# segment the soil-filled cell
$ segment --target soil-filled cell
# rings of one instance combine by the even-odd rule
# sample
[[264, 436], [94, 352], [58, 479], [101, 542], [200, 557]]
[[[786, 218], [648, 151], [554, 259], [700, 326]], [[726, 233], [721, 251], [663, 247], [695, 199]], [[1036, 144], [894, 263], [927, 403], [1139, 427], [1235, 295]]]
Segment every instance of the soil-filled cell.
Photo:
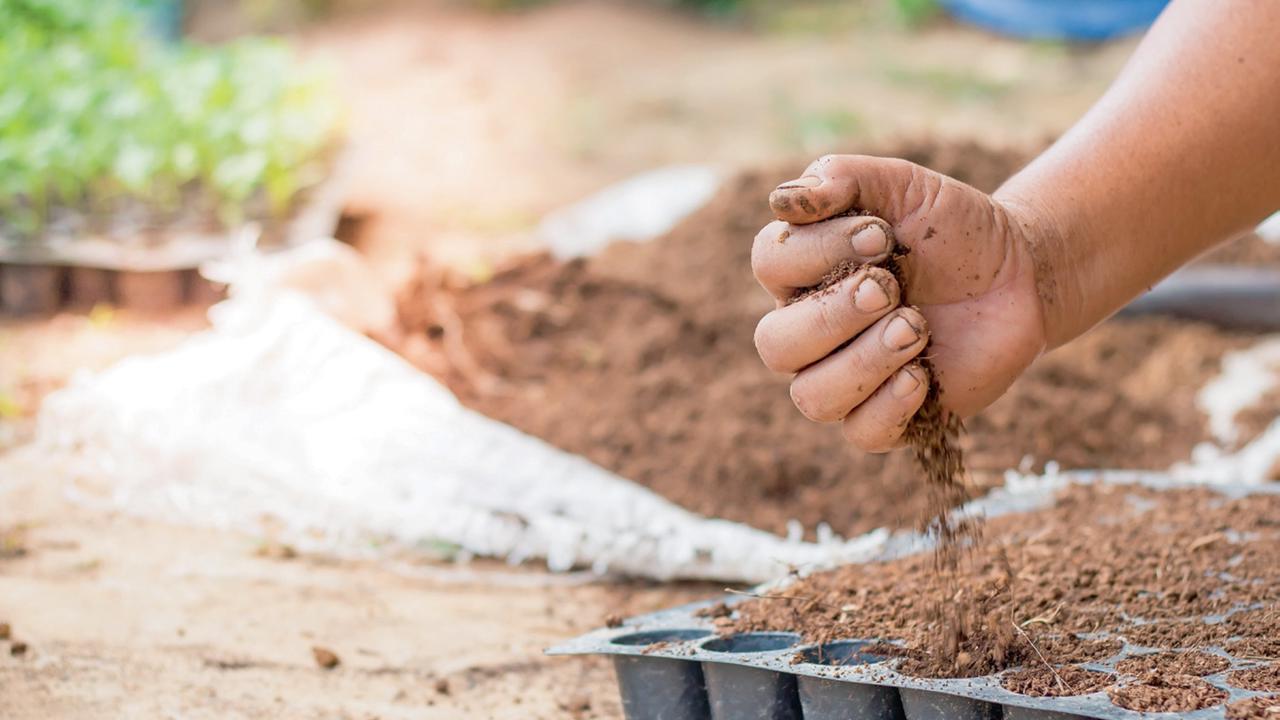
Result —
[[1119, 707], [1139, 712], [1188, 712], [1216, 706], [1225, 702], [1229, 696], [1227, 692], [1196, 677], [1185, 675], [1166, 676], [1152, 675], [1138, 682], [1110, 689], [1108, 693], [1113, 703]]

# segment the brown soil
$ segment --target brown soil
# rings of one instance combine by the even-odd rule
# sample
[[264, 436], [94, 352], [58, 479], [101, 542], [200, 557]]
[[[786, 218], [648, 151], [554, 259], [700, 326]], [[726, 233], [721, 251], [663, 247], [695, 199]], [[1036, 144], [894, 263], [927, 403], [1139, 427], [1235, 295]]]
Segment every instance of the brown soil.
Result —
[[1255, 691], [1275, 692], [1280, 691], [1280, 665], [1267, 665], [1261, 667], [1237, 671], [1228, 676], [1228, 683], [1234, 687]]
[[[903, 640], [913, 655], [904, 670], [922, 675], [976, 676], [1018, 666], [1067, 662], [1086, 654], [1072, 644], [1055, 645], [1055, 639], [1072, 633], [1105, 632], [1131, 637], [1144, 630], [1143, 643], [1162, 649], [1205, 646], [1232, 638], [1272, 641], [1280, 637], [1274, 606], [1234, 615], [1219, 624], [1171, 619], [1225, 614], [1242, 605], [1273, 602], [1280, 587], [1280, 525], [1280, 497], [1261, 495], [1232, 500], [1205, 490], [1151, 491], [1136, 487], [1078, 486], [1065, 491], [1051, 509], [991, 519], [987, 526], [987, 541], [974, 550], [974, 574], [961, 577], [957, 599], [981, 609], [978, 626], [960, 650], [964, 666], [953, 672], [930, 651], [929, 641], [936, 631], [929, 602], [941, 583], [929, 556], [913, 556], [889, 562], [844, 567], [806, 577], [764, 599], [753, 599], [738, 605], [732, 631], [792, 630], [817, 643], [846, 638]], [[1205, 540], [1226, 527], [1246, 535], [1238, 542]], [[1110, 653], [1111, 648], [1092, 648], [1094, 653]], [[1135, 627], [1134, 621], [1158, 620]]]
[[1094, 671], [1069, 665], [1055, 668], [1040, 666], [1012, 672], [1001, 678], [1001, 685], [1009, 691], [1032, 697], [1062, 697], [1077, 696], [1101, 691], [1115, 681], [1115, 676], [1109, 673]]
[[1280, 719], [1280, 696], [1261, 696], [1241, 700], [1231, 704], [1226, 709], [1226, 720], [1275, 720]]
[[1130, 710], [1141, 712], [1187, 712], [1215, 706], [1224, 702], [1228, 696], [1226, 692], [1192, 676], [1163, 676], [1155, 675], [1137, 683], [1109, 690], [1108, 694], [1115, 705]]
[[[793, 518], [810, 530], [823, 521], [840, 534], [913, 525], [928, 502], [909, 452], [867, 456], [848, 447], [835, 427], [815, 427], [794, 410], [787, 391], [788, 380], [764, 369], [751, 343], [755, 324], [773, 304], [750, 276], [750, 238], [771, 218], [765, 199], [775, 183], [795, 175], [794, 168], [744, 174], [730, 181], [716, 199], [664, 237], [646, 244], [618, 243], [592, 259], [560, 264], [546, 257], [526, 258], [498, 271], [480, 285], [424, 266], [399, 303], [405, 335], [391, 345], [447, 384], [468, 405], [645, 485], [693, 511], [782, 533]], [[1044, 358], [995, 405], [966, 423], [969, 433], [963, 444], [975, 491], [1001, 482], [1000, 473], [1029, 457], [1032, 470], [1053, 459], [1065, 467], [1159, 468], [1188, 457], [1192, 446], [1207, 435], [1193, 396], [1226, 349], [1244, 345], [1248, 338], [1182, 322], [1152, 319], [1109, 323]], [[923, 145], [886, 149], [990, 190], [1025, 159], [1018, 153], [988, 151], [972, 145]]]
[[323, 669], [330, 670], [337, 667], [341, 662], [339, 656], [331, 650], [318, 646], [312, 646], [312, 655], [317, 665]]
[[1230, 661], [1222, 656], [1198, 651], [1158, 653], [1131, 657], [1118, 663], [1115, 669], [1122, 674], [1140, 676], [1154, 672], [1164, 675], [1180, 675], [1205, 676], [1222, 672], [1230, 666]]

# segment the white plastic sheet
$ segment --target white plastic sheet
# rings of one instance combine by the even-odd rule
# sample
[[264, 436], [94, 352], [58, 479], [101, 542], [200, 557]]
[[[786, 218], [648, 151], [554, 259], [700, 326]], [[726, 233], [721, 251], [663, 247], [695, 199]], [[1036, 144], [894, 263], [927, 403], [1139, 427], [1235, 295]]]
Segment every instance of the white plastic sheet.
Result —
[[[544, 560], [554, 571], [578, 567], [658, 578], [709, 578], [756, 582], [784, 573], [791, 567], [873, 558], [883, 547], [888, 535], [880, 531], [849, 542], [832, 537], [822, 544], [788, 540], [735, 523], [698, 517], [599, 467], [461, 406], [445, 388], [379, 345], [334, 320], [302, 293], [278, 288], [272, 292], [243, 289], [216, 310], [214, 328], [163, 354], [130, 358], [99, 374], [83, 377], [47, 399], [39, 418], [38, 442], [71, 455], [105, 485], [110, 504], [126, 511], [163, 519], [259, 531], [264, 517], [293, 543], [343, 552], [366, 552], [375, 542], [397, 548], [450, 545], [475, 555]], [[333, 252], [300, 251], [301, 262], [335, 262]]]

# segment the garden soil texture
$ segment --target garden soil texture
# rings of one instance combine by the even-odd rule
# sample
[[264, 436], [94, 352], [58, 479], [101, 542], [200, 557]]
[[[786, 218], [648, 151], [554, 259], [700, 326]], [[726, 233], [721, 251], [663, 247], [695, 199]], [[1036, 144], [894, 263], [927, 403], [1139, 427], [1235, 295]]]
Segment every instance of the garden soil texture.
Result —
[[[795, 167], [744, 173], [728, 181], [716, 198], [666, 235], [648, 243], [615, 243], [594, 257], [561, 263], [546, 256], [520, 257], [479, 283], [425, 263], [399, 300], [402, 335], [386, 342], [449, 386], [467, 405], [644, 485], [690, 510], [783, 534], [794, 519], [811, 538], [820, 522], [848, 536], [880, 527], [912, 527], [928, 513], [924, 481], [909, 451], [870, 456], [847, 447], [836, 426], [817, 427], [802, 417], [789, 400], [788, 379], [765, 370], [753, 350], [753, 328], [772, 303], [749, 271], [752, 237], [771, 217], [766, 200], [772, 187], [795, 174]], [[1207, 438], [1206, 420], [1193, 404], [1196, 391], [1219, 370], [1220, 356], [1257, 338], [1188, 322], [1152, 318], [1110, 321], [1042, 359], [995, 405], [967, 422], [963, 444], [971, 493], [1000, 484], [1006, 469], [1040, 470], [1051, 460], [1066, 468], [1162, 468], [1189, 458], [1193, 445]], [[963, 145], [916, 144], [879, 149], [879, 154], [902, 156], [990, 191], [1024, 162], [1028, 154]], [[1266, 262], [1280, 255], [1251, 238], [1231, 256]]]

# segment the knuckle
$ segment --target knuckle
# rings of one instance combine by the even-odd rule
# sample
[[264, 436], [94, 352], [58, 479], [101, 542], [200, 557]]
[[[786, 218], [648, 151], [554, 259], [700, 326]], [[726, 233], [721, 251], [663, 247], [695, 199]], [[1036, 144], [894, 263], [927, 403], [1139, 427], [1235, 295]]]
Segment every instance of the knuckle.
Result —
[[854, 414], [845, 419], [842, 424], [842, 435], [847, 442], [862, 451], [867, 453], [878, 454], [887, 453], [899, 447], [901, 434], [898, 429], [879, 425], [872, 425]]
[[778, 260], [775, 247], [783, 233], [787, 231], [787, 223], [780, 221], [774, 221], [762, 228], [753, 241], [751, 256], [751, 263], [753, 274], [759, 282], [767, 284], [777, 275], [776, 267]]
[[753, 338], [756, 350], [763, 363], [769, 370], [780, 373], [792, 371], [783, 360], [780, 344], [777, 339], [775, 311], [765, 315], [757, 324]]
[[806, 418], [814, 422], [824, 423], [839, 419], [839, 417], [832, 417], [833, 412], [827, 403], [823, 401], [824, 394], [820, 392], [814, 387], [814, 383], [808, 381], [808, 376], [802, 372], [792, 382], [790, 388], [790, 395], [793, 403]]

